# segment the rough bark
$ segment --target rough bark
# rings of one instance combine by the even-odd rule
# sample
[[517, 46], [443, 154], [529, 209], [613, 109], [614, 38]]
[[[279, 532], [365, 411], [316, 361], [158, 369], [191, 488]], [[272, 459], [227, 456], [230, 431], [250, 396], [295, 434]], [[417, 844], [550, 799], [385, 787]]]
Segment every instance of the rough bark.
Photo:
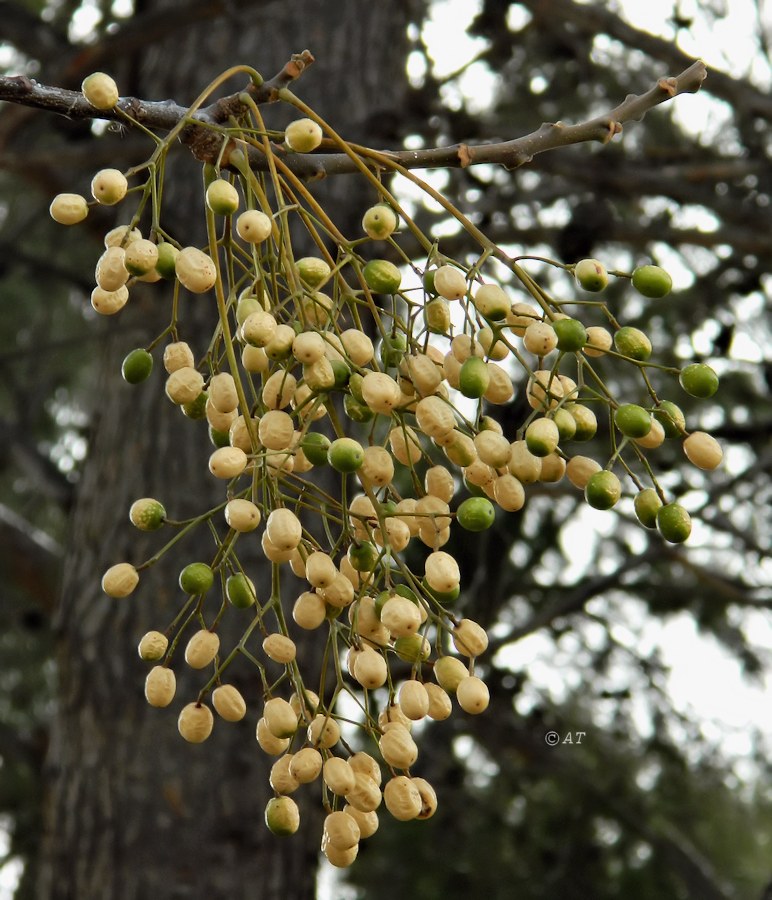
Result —
[[[259, 675], [244, 662], [235, 671], [251, 709], [245, 721], [235, 725], [217, 722], [212, 738], [200, 746], [187, 745], [176, 732], [176, 714], [183, 703], [195, 698], [197, 687], [181, 678], [175, 704], [165, 711], [148, 708], [141, 693], [146, 668], [132, 649], [144, 631], [167, 626], [180, 598], [176, 584], [177, 570], [190, 560], [211, 558], [212, 547], [186, 540], [173, 560], [145, 572], [138, 592], [124, 600], [110, 600], [100, 592], [101, 573], [119, 560], [140, 561], [160, 545], [156, 536], [143, 537], [129, 525], [126, 512], [134, 498], [159, 495], [176, 518], [206, 508], [212, 491], [205, 426], [184, 419], [164, 397], [160, 375], [134, 390], [120, 380], [120, 361], [126, 350], [147, 340], [161, 328], [168, 309], [155, 292], [126, 311], [105, 349], [99, 377], [94, 386], [94, 422], [90, 453], [73, 516], [58, 619], [59, 700], [45, 772], [48, 784], [45, 832], [37, 895], [48, 900], [144, 900], [149, 897], [305, 900], [314, 896], [318, 846], [318, 792], [312, 789], [298, 799], [305, 821], [294, 839], [275, 839], [263, 825], [263, 809], [270, 792], [267, 779], [269, 764], [253, 737], [260, 695]], [[291, 53], [309, 46], [318, 60], [313, 73], [298, 91], [356, 139], [371, 131], [374, 118], [397, 122], [405, 86], [403, 45], [408, 13], [405, 3], [384, 5], [343, 0], [331, 11], [313, 0], [290, 3], [238, 3], [214, 20], [185, 26], [183, 6], [164, 4], [181, 20], [177, 33], [147, 47], [129, 66], [137, 92], [189, 102], [208, 78], [234, 62], [252, 63], [268, 74], [280, 68]], [[189, 164], [180, 164], [164, 196], [168, 227], [176, 234], [200, 213], [200, 178]], [[355, 195], [351, 183], [339, 191], [339, 221]], [[205, 298], [185, 298], [204, 321]], [[184, 338], [196, 341], [185, 325]]]

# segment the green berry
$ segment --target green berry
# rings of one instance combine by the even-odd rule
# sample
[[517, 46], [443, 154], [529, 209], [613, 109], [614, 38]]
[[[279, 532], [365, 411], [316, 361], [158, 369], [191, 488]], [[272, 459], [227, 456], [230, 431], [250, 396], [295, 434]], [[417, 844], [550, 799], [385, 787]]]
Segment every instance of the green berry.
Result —
[[682, 411], [676, 404], [669, 401], [661, 401], [659, 405], [654, 411], [655, 418], [659, 421], [663, 428], [667, 439], [674, 439], [682, 437], [685, 431], [685, 417]]
[[664, 539], [671, 543], [680, 543], [685, 541], [691, 533], [691, 519], [688, 512], [678, 503], [674, 502], [663, 506], [658, 510], [656, 518], [657, 528]]
[[338, 438], [331, 443], [327, 453], [327, 460], [335, 470], [344, 474], [357, 471], [362, 465], [364, 461], [364, 451], [361, 445], [356, 440], [349, 438]]
[[361, 544], [351, 544], [346, 554], [353, 568], [359, 572], [372, 572], [379, 557], [379, 552], [375, 545], [367, 541], [363, 541]]
[[654, 488], [648, 488], [639, 492], [634, 499], [634, 511], [639, 521], [647, 528], [655, 528], [657, 523], [657, 514], [663, 504], [659, 496]]
[[229, 182], [223, 179], [216, 179], [208, 185], [206, 192], [206, 204], [213, 213], [224, 216], [233, 214], [239, 208], [239, 196], [235, 187]]
[[401, 334], [387, 335], [383, 340], [380, 349], [380, 356], [383, 363], [386, 367], [397, 367], [402, 360], [407, 349], [407, 341], [405, 335]]
[[480, 497], [470, 497], [463, 501], [458, 508], [456, 515], [459, 525], [468, 531], [477, 532], [486, 530], [493, 524], [495, 517], [495, 508], [488, 498]]
[[490, 383], [490, 372], [486, 362], [478, 356], [469, 356], [462, 365], [459, 372], [459, 389], [464, 396], [473, 399], [479, 399], [484, 395]]
[[614, 345], [618, 353], [622, 355], [638, 361], [645, 361], [651, 356], [652, 350], [652, 345], [646, 334], [639, 329], [630, 326], [626, 326], [619, 329], [614, 335]]
[[625, 436], [632, 438], [640, 438], [645, 436], [651, 431], [651, 415], [641, 406], [634, 404], [624, 404], [619, 406], [614, 415], [614, 420], [617, 427]]
[[604, 470], [590, 475], [585, 488], [585, 498], [588, 504], [595, 509], [604, 510], [612, 508], [618, 501], [621, 495], [621, 485], [616, 475], [608, 470]]
[[122, 375], [125, 381], [130, 384], [136, 384], [140, 383], [148, 378], [152, 371], [153, 365], [153, 358], [150, 353], [142, 348], [138, 348], [131, 351], [124, 359], [122, 365]]
[[363, 229], [368, 236], [374, 240], [383, 240], [389, 237], [397, 227], [398, 223], [397, 215], [391, 207], [385, 204], [377, 204], [367, 210], [363, 217], [362, 224]]
[[189, 564], [182, 569], [179, 576], [179, 584], [181, 588], [186, 594], [197, 595], [206, 593], [212, 586], [214, 579], [214, 573], [212, 569], [208, 564], [200, 562], [195, 562]]
[[679, 380], [682, 387], [687, 393], [694, 397], [704, 399], [711, 397], [716, 393], [719, 385], [719, 379], [714, 370], [708, 364], [694, 363], [685, 367], [680, 373]]
[[577, 352], [583, 348], [587, 342], [587, 332], [582, 322], [573, 318], [568, 318], [564, 319], [558, 319], [550, 323], [558, 338], [557, 349], [563, 352]]
[[166, 512], [164, 506], [158, 501], [152, 498], [143, 498], [134, 502], [131, 507], [129, 513], [130, 520], [135, 527], [142, 531], [154, 531], [162, 526], [166, 517]]
[[314, 465], [324, 465], [328, 462], [327, 455], [331, 442], [326, 436], [318, 432], [307, 432], [301, 442], [301, 447], [306, 458]]
[[672, 278], [663, 268], [653, 265], [645, 265], [636, 268], [632, 274], [632, 283], [635, 289], [643, 296], [656, 299], [664, 297], [671, 292], [672, 284]]
[[244, 609], [248, 608], [254, 605], [256, 601], [256, 597], [254, 585], [245, 575], [238, 573], [228, 577], [226, 581], [226, 595], [228, 600], [234, 607]]
[[368, 262], [365, 266], [363, 272], [364, 279], [369, 289], [377, 293], [392, 294], [398, 290], [401, 282], [401, 273], [397, 267], [388, 260], [376, 259]]

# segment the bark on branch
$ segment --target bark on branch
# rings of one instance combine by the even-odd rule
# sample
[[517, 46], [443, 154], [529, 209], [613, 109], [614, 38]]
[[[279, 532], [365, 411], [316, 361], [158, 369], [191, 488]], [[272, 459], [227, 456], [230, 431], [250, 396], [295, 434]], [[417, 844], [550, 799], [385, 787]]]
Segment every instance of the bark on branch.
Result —
[[[640, 121], [650, 109], [683, 93], [696, 93], [707, 75], [705, 64], [698, 59], [677, 76], [661, 78], [645, 93], [628, 97], [608, 112], [582, 123], [567, 125], [561, 122], [545, 123], [532, 133], [512, 140], [472, 145], [463, 143], [445, 147], [395, 151], [363, 151], [374, 169], [395, 164], [408, 169], [464, 167], [486, 163], [513, 169], [531, 161], [535, 155], [553, 149], [579, 143], [597, 141], [605, 144], [622, 131], [625, 122]], [[195, 129], [196, 124], [219, 125], [243, 110], [240, 91], [192, 113], [173, 101], [149, 101], [131, 97], [123, 97], [114, 111], [95, 110], [80, 93], [40, 84], [25, 76], [0, 77], [0, 100], [59, 113], [74, 119], [99, 118], [131, 124], [131, 120], [147, 128], [168, 131], [188, 119], [192, 127], [186, 130], [185, 141], [199, 158], [212, 152], [211, 129]], [[319, 152], [304, 154], [285, 152], [285, 162], [296, 175], [308, 179], [357, 172], [357, 167], [349, 155], [332, 150], [335, 144], [325, 139]], [[314, 61], [308, 50], [293, 57], [275, 77], [260, 85], [251, 84], [244, 90], [259, 104], [275, 102], [281, 92]], [[256, 170], [267, 169], [267, 160], [260, 151], [250, 147], [250, 163]], [[209, 140], [196, 141], [195, 132], [207, 131]]]

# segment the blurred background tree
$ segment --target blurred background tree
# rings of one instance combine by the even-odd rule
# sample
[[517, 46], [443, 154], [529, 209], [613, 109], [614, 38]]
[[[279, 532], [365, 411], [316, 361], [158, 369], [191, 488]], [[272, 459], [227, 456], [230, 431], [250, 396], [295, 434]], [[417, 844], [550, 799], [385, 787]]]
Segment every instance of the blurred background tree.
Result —
[[[546, 488], [477, 541], [452, 544], [466, 578], [460, 608], [490, 629], [494, 647], [482, 664], [493, 700], [484, 717], [455, 716], [435, 739], [425, 727], [420, 772], [439, 787], [440, 811], [429, 823], [383, 825], [335, 893], [356, 896], [630, 898], [762, 898], [771, 881], [770, 712], [760, 702], [770, 677], [770, 333], [766, 310], [772, 254], [769, 149], [772, 108], [767, 41], [760, 4], [619, 4], [619, 8], [561, 0], [371, 4], [347, 0], [330, 11], [311, 1], [95, 3], [0, 3], [0, 66], [70, 89], [96, 68], [112, 72], [124, 94], [187, 103], [220, 70], [240, 61], [273, 75], [292, 53], [309, 46], [318, 60], [296, 91], [350, 139], [378, 147], [417, 147], [517, 137], [548, 121], [580, 122], [704, 56], [711, 72], [700, 94], [659, 108], [606, 147], [583, 145], [543, 154], [516, 172], [486, 166], [429, 175], [491, 238], [511, 251], [571, 262], [592, 255], [623, 271], [653, 259], [674, 274], [675, 292], [664, 301], [645, 301], [613, 283], [608, 294], [621, 321], [645, 329], [668, 364], [705, 359], [723, 378], [715, 403], [695, 405], [678, 393], [690, 427], [708, 430], [724, 442], [726, 466], [709, 477], [686, 465], [678, 445], [666, 442], [655, 457], [668, 491], [690, 509], [696, 525], [689, 545], [675, 548], [637, 526], [626, 502], [615, 513], [594, 514], [566, 481]], [[93, 171], [107, 164], [124, 169], [145, 156], [147, 144], [136, 134], [6, 105], [0, 108], [0, 351], [3, 442], [0, 473], [0, 551], [3, 571], [0, 807], [8, 826], [8, 859], [23, 870], [19, 896], [63, 897], [313, 897], [319, 832], [310, 824], [291, 842], [278, 842], [264, 830], [267, 771], [245, 729], [220, 730], [200, 749], [182, 744], [170, 719], [145, 708], [132, 646], [172, 600], [174, 573], [143, 587], [144, 599], [118, 609], [100, 597], [99, 577], [108, 564], [139, 550], [124, 515], [135, 497], [158, 494], [182, 516], [207, 451], [165, 406], [158, 381], [139, 396], [121, 382], [117, 359], [161, 330], [161, 314], [148, 299], [117, 321], [96, 321], [88, 305], [89, 274], [111, 212], [93, 218], [92, 241], [51, 224], [45, 209], [57, 190], [86, 190]], [[201, 203], [181, 154], [165, 200], [171, 229], [195, 219]], [[459, 259], [472, 250], [439, 212], [396, 184], [422, 227]], [[324, 187], [344, 232], [356, 233], [362, 209], [374, 198], [340, 177]], [[561, 276], [535, 260], [529, 270], [557, 294], [571, 296]], [[759, 703], [727, 723], [736, 692]], [[677, 678], [691, 669], [695, 676], [687, 696]], [[717, 47], [713, 33], [743, 36]]]

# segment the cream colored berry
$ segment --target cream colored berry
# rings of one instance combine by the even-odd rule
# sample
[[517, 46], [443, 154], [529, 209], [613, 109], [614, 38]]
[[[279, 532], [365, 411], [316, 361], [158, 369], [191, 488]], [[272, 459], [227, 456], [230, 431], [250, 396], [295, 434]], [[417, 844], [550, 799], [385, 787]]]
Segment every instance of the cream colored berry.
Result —
[[340, 337], [343, 348], [346, 355], [355, 365], [362, 367], [366, 366], [372, 361], [374, 354], [374, 348], [371, 339], [365, 334], [357, 329], [347, 329], [342, 333]]
[[359, 842], [360, 836], [359, 826], [355, 819], [343, 811], [333, 811], [324, 819], [323, 830], [328, 842], [337, 848], [343, 850], [352, 848]]
[[418, 747], [406, 727], [396, 724], [380, 737], [379, 744], [379, 749], [384, 760], [388, 765], [398, 769], [408, 769], [416, 762], [418, 755]]
[[456, 423], [453, 406], [438, 396], [432, 396], [421, 399], [416, 405], [415, 412], [418, 425], [421, 430], [431, 438], [441, 438], [453, 431]]
[[499, 339], [492, 329], [486, 327], [479, 330], [477, 334], [477, 338], [484, 350], [487, 357], [493, 360], [504, 360], [509, 354], [509, 348], [505, 342]]
[[323, 759], [320, 753], [317, 749], [310, 747], [305, 747], [294, 754], [289, 766], [290, 772], [297, 781], [301, 784], [305, 784], [313, 782], [321, 773], [323, 763]]
[[265, 718], [259, 718], [256, 729], [256, 737], [259, 745], [263, 751], [269, 755], [278, 756], [286, 751], [290, 743], [289, 738], [278, 738], [269, 729], [268, 724]]
[[203, 293], [209, 290], [214, 286], [217, 275], [215, 264], [207, 254], [195, 247], [184, 247], [177, 256], [175, 263], [175, 272], [181, 284], [190, 291], [194, 293]]
[[321, 626], [326, 619], [326, 606], [323, 599], [316, 592], [304, 592], [298, 596], [293, 606], [292, 614], [294, 622], [300, 627], [307, 630], [312, 630]]
[[294, 436], [294, 423], [290, 415], [282, 410], [269, 410], [261, 417], [258, 428], [258, 436], [262, 445], [271, 450], [286, 450], [292, 443]]
[[477, 676], [469, 675], [460, 681], [456, 690], [456, 697], [460, 707], [466, 712], [472, 714], [478, 714], [483, 712], [489, 705], [489, 692], [487, 687], [483, 681]]
[[263, 711], [263, 717], [269, 730], [274, 736], [282, 739], [291, 737], [298, 729], [298, 716], [290, 703], [282, 698], [273, 698], [266, 701]]
[[473, 299], [474, 306], [483, 317], [496, 320], [504, 318], [511, 306], [509, 298], [505, 290], [496, 284], [484, 284], [479, 287]]
[[113, 108], [118, 104], [119, 94], [117, 85], [113, 78], [104, 72], [96, 72], [87, 76], [82, 82], [81, 90], [86, 100], [97, 109], [108, 110]]
[[201, 629], [190, 638], [185, 650], [185, 660], [190, 667], [196, 669], [202, 669], [212, 663], [219, 652], [220, 640], [217, 634], [206, 629]]
[[416, 464], [422, 457], [423, 451], [417, 434], [411, 427], [402, 425], [394, 428], [389, 433], [389, 445], [394, 456], [402, 464], [409, 467]]
[[399, 404], [401, 393], [398, 385], [395, 380], [385, 373], [377, 372], [368, 372], [363, 378], [361, 387], [362, 395], [368, 407], [375, 412], [387, 415]]
[[466, 296], [467, 286], [466, 278], [463, 272], [454, 266], [448, 265], [442, 265], [434, 272], [434, 288], [436, 292], [448, 300], [458, 300]]
[[91, 182], [91, 193], [95, 200], [102, 205], [113, 205], [121, 201], [127, 193], [128, 183], [124, 174], [119, 170], [112, 168], [105, 168], [95, 174]]
[[[189, 345], [183, 341], [169, 343], [164, 349], [163, 360], [163, 364], [166, 371], [170, 374], [179, 369], [184, 368], [194, 368], [195, 362], [193, 353]], [[203, 387], [203, 377], [200, 385]]]
[[325, 588], [329, 586], [340, 573], [330, 555], [321, 551], [315, 551], [308, 555], [305, 565], [305, 577], [313, 587]]
[[579, 455], [570, 458], [566, 466], [566, 474], [571, 484], [583, 491], [590, 477], [597, 472], [601, 471], [602, 467], [597, 461], [585, 456]]
[[447, 592], [454, 590], [460, 584], [460, 572], [457, 561], [449, 554], [443, 551], [436, 551], [428, 555], [425, 564], [425, 576], [429, 587], [436, 591]]
[[385, 684], [388, 676], [388, 668], [384, 656], [378, 651], [365, 644], [356, 657], [353, 667], [353, 676], [359, 684], [366, 689], [372, 690], [380, 687]]
[[684, 453], [692, 464], [703, 470], [712, 470], [719, 466], [723, 458], [723, 451], [719, 442], [710, 435], [704, 432], [693, 432], [683, 442]]
[[149, 631], [143, 635], [138, 644], [138, 653], [141, 659], [148, 661], [155, 661], [161, 659], [165, 654], [168, 647], [168, 638], [160, 632], [156, 631]]
[[384, 788], [384, 804], [394, 818], [400, 821], [408, 821], [416, 818], [422, 810], [423, 802], [418, 788], [408, 776], [398, 775], [388, 780]]
[[289, 701], [292, 708], [295, 712], [304, 722], [308, 722], [316, 712], [320, 705], [320, 697], [315, 693], [307, 689], [303, 689], [301, 693], [293, 692]]
[[60, 193], [54, 197], [49, 208], [50, 217], [59, 224], [68, 225], [78, 224], [88, 216], [88, 203], [82, 195], [74, 193]]
[[261, 537], [261, 546], [264, 554], [269, 561], [279, 563], [289, 562], [297, 551], [296, 547], [288, 549], [281, 549], [276, 547], [271, 541], [267, 531], [264, 531]]
[[289, 124], [285, 130], [285, 141], [288, 147], [295, 152], [306, 153], [310, 152], [317, 148], [322, 142], [323, 134], [321, 127], [313, 120], [309, 118], [301, 118]]
[[129, 273], [125, 265], [125, 250], [120, 247], [108, 247], [98, 260], [95, 271], [95, 279], [99, 287], [108, 292], [115, 292], [126, 283], [129, 277]]
[[266, 372], [270, 366], [270, 362], [263, 348], [247, 345], [242, 349], [241, 359], [242, 365], [246, 371], [256, 373]]
[[511, 452], [511, 445], [505, 437], [493, 431], [486, 430], [477, 434], [474, 439], [475, 448], [480, 461], [496, 469], [505, 467], [508, 463]]
[[217, 478], [229, 480], [241, 474], [246, 468], [248, 461], [247, 455], [242, 449], [235, 447], [222, 447], [214, 451], [209, 458], [209, 471]]
[[253, 440], [257, 433], [259, 421], [254, 418], [248, 424], [244, 416], [237, 416], [232, 422], [228, 432], [229, 442], [231, 447], [240, 449], [246, 454], [251, 453], [253, 448]]
[[427, 819], [432, 817], [436, 811], [437, 807], [437, 798], [436, 793], [430, 783], [425, 779], [418, 777], [412, 777], [410, 780], [417, 789], [421, 798], [421, 809], [417, 816], [418, 819]]
[[279, 550], [290, 550], [297, 547], [302, 537], [302, 527], [298, 518], [291, 510], [281, 508], [271, 511], [266, 524], [266, 532], [272, 544]]
[[423, 719], [428, 714], [429, 708], [429, 696], [426, 688], [423, 683], [416, 680], [410, 680], [402, 684], [398, 694], [400, 707], [406, 716], [410, 719], [416, 721]]
[[448, 718], [452, 711], [452, 702], [448, 693], [440, 685], [432, 683], [426, 683], [424, 687], [426, 691], [428, 699], [428, 706], [427, 715], [432, 719], [438, 721], [442, 721]]
[[262, 242], [269, 238], [272, 232], [272, 221], [270, 217], [261, 211], [249, 210], [240, 214], [236, 221], [236, 230], [240, 238], [248, 243], [257, 244]]
[[469, 675], [468, 667], [458, 658], [446, 655], [438, 658], [434, 665], [433, 673], [440, 687], [450, 694], [454, 694], [460, 681]]
[[181, 711], [178, 718], [178, 729], [181, 736], [190, 743], [200, 743], [206, 740], [211, 734], [214, 722], [213, 714], [207, 705], [193, 702], [186, 705]]
[[325, 341], [319, 333], [311, 331], [300, 332], [294, 339], [292, 346], [292, 355], [302, 364], [309, 365], [314, 363], [325, 355]]
[[322, 776], [325, 783], [332, 792], [339, 796], [344, 796], [356, 786], [355, 772], [349, 764], [348, 761], [336, 756], [330, 756], [323, 764]]
[[101, 315], [112, 315], [120, 311], [126, 304], [129, 298], [129, 292], [127, 287], [124, 285], [113, 291], [107, 291], [97, 286], [92, 291], [90, 299], [92, 308]]
[[149, 671], [145, 681], [145, 696], [149, 705], [159, 708], [166, 708], [172, 701], [176, 692], [176, 678], [174, 673], [171, 669], [161, 665], [156, 665]]
[[524, 506], [525, 500], [525, 492], [522, 484], [513, 474], [506, 473], [497, 477], [493, 483], [493, 496], [496, 503], [503, 509], [507, 511], [518, 511]]
[[252, 502], [245, 499], [238, 498], [227, 502], [224, 512], [225, 519], [228, 525], [236, 531], [240, 533], [247, 533], [253, 531], [259, 526], [261, 519], [261, 514], [259, 508]]
[[452, 474], [446, 467], [439, 465], [430, 467], [426, 472], [424, 479], [424, 484], [427, 494], [434, 496], [447, 504], [453, 498], [455, 491], [455, 482]]
[[509, 402], [514, 394], [514, 386], [510, 377], [505, 370], [494, 362], [488, 362], [487, 367], [490, 379], [488, 387], [485, 391], [484, 395], [484, 399], [491, 403], [501, 405]]
[[273, 633], [266, 636], [262, 644], [263, 650], [269, 658], [276, 662], [283, 664], [287, 664], [293, 661], [296, 656], [296, 647], [294, 641], [288, 637], [280, 633]]
[[382, 801], [382, 794], [378, 783], [369, 775], [362, 771], [355, 771], [355, 787], [345, 795], [348, 804], [364, 813], [375, 811]]
[[523, 342], [526, 349], [530, 352], [539, 357], [545, 357], [556, 348], [558, 340], [557, 334], [550, 323], [545, 321], [535, 321], [527, 327], [523, 336]]
[[384, 603], [381, 612], [381, 621], [394, 638], [415, 634], [421, 626], [421, 615], [419, 607], [411, 600], [395, 594]]
[[274, 791], [280, 795], [288, 795], [295, 791], [299, 787], [299, 783], [290, 770], [290, 765], [293, 757], [293, 753], [285, 753], [271, 767], [269, 778], [269, 782]]
[[530, 484], [538, 481], [541, 471], [541, 459], [533, 455], [528, 448], [524, 439], [512, 443], [508, 467], [510, 474], [514, 475], [522, 484]]
[[557, 453], [554, 452], [542, 458], [541, 463], [540, 481], [544, 483], [557, 483], [562, 479], [566, 471], [566, 461]]
[[262, 396], [263, 402], [270, 410], [287, 408], [294, 398], [298, 383], [296, 377], [283, 369], [279, 369], [264, 382]]
[[221, 372], [212, 376], [209, 382], [208, 391], [208, 395], [214, 407], [219, 411], [225, 413], [231, 412], [238, 407], [238, 394], [235, 381], [232, 375], [227, 372]]
[[336, 720], [329, 715], [319, 714], [312, 720], [307, 729], [307, 739], [313, 746], [328, 749], [334, 746], [340, 739], [340, 728]]
[[613, 338], [610, 332], [602, 326], [591, 326], [586, 329], [587, 333], [587, 342], [582, 351], [588, 356], [593, 357], [600, 357], [613, 346]]
[[375, 834], [378, 829], [379, 821], [377, 813], [373, 810], [368, 812], [364, 812], [349, 804], [346, 804], [343, 809], [356, 820], [360, 829], [360, 839], [365, 839]]
[[321, 848], [328, 862], [332, 865], [338, 868], [346, 868], [353, 864], [358, 854], [359, 843], [348, 849], [342, 849], [337, 847], [323, 837]]
[[477, 622], [464, 617], [453, 629], [452, 638], [454, 645], [458, 652], [469, 657], [476, 657], [484, 653], [488, 645], [488, 636], [484, 629]]
[[390, 484], [394, 476], [394, 467], [392, 455], [383, 447], [377, 446], [369, 446], [364, 449], [364, 458], [362, 464], [357, 473], [363, 484], [371, 487], [380, 488]]
[[200, 372], [189, 366], [181, 366], [168, 375], [165, 385], [165, 391], [168, 398], [177, 405], [181, 405], [195, 401], [204, 389], [204, 379]]
[[139, 581], [139, 574], [133, 565], [126, 563], [119, 563], [109, 568], [104, 574], [101, 582], [102, 590], [109, 596], [115, 598], [122, 598], [130, 595], [135, 589]]
[[225, 721], [234, 722], [242, 720], [246, 713], [246, 703], [241, 693], [233, 685], [225, 684], [216, 688], [212, 694], [212, 703], [216, 711]]

